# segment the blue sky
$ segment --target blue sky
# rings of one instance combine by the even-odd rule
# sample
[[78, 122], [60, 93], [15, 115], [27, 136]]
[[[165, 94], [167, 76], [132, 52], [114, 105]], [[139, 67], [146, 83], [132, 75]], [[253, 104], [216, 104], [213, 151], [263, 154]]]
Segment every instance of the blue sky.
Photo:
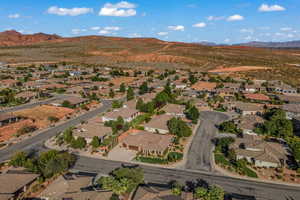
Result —
[[253, 41], [277, 41], [300, 40], [300, 0], [264, 0], [130, 0], [126, 1], [110, 0], [53, 0], [49, 1], [43, 0], [39, 1], [35, 0], [10, 0], [1, 2], [0, 11], [0, 31], [13, 29], [28, 34], [37, 32], [54, 33], [69, 37], [83, 35], [99, 35], [133, 37], [154, 37], [165, 40], [172, 41], [196, 42], [205, 41], [223, 43], [233, 43]]

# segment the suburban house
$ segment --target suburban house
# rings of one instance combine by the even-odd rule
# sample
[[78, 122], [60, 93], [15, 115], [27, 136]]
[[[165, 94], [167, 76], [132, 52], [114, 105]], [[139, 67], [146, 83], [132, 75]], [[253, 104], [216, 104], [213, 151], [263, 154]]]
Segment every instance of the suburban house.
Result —
[[112, 194], [112, 192], [101, 192], [89, 189], [89, 186], [93, 183], [94, 177], [95, 179], [94, 174], [84, 173], [79, 173], [69, 173], [62, 175], [57, 178], [47, 186], [47, 188], [40, 194], [39, 195], [39, 199], [44, 200], [69, 200], [74, 199], [74, 200], [78, 199], [85, 200], [90, 199], [90, 200], [94, 199], [109, 200]]
[[36, 92], [29, 91], [26, 91], [19, 93], [15, 95], [15, 98], [20, 99], [21, 99], [27, 102], [33, 99], [38, 97], [38, 93]]
[[139, 131], [135, 133], [130, 135], [129, 135], [123, 139], [122, 143], [122, 147], [126, 148], [127, 149], [136, 151], [143, 154], [144, 155], [148, 156], [153, 155], [157, 155], [161, 156], [165, 155], [165, 154], [171, 145], [172, 143], [173, 136], [171, 135], [163, 135], [149, 132], [145, 131]]
[[282, 101], [286, 103], [296, 104], [300, 104], [300, 95], [277, 95], [277, 98]]
[[234, 143], [229, 147], [233, 149], [234, 149], [235, 152], [238, 160], [241, 159], [245, 159], [249, 162], [254, 164], [257, 167], [273, 167], [275, 168], [284, 166], [286, 162], [287, 158], [287, 152], [281, 144], [273, 142], [268, 142], [264, 141], [261, 137], [254, 135], [244, 134], [242, 138], [236, 138]]
[[2, 88], [9, 88], [16, 87], [18, 85], [19, 81], [12, 79], [4, 79], [6, 80], [1, 80], [1, 83], [0, 84]]
[[192, 89], [202, 93], [203, 92], [214, 92], [217, 86], [217, 84], [213, 82], [200, 81], [191, 86]]
[[286, 113], [286, 115], [287, 119], [291, 119], [295, 118], [300, 117], [300, 104], [286, 104], [282, 106], [282, 108]]
[[101, 119], [97, 118], [94, 118], [85, 123], [83, 123], [76, 127], [76, 129], [73, 133], [75, 138], [82, 137], [83, 137], [86, 139], [87, 143], [90, 143], [93, 139], [94, 136], [98, 137], [101, 140], [99, 141], [103, 141], [106, 137], [112, 133], [112, 131], [111, 127], [106, 127], [102, 122], [101, 124]]
[[258, 127], [257, 126], [263, 123], [264, 123], [264, 119], [261, 117], [257, 115], [246, 115], [236, 120], [235, 121], [239, 129], [240, 128], [243, 132], [243, 134], [255, 134], [254, 129]]
[[130, 122], [137, 117], [140, 113], [139, 111], [135, 109], [125, 108], [119, 108], [121, 109], [117, 109], [111, 112], [106, 113], [103, 117], [102, 115], [102, 121], [105, 122], [110, 121], [114, 121], [118, 119], [118, 117], [122, 117], [123, 118], [125, 122]]
[[30, 173], [20, 168], [11, 168], [13, 169], [8, 169], [7, 171], [0, 174], [0, 199], [3, 200], [8, 200], [17, 199], [20, 194], [27, 191], [28, 187], [40, 176], [37, 174]]
[[261, 86], [260, 84], [246, 84], [243, 88], [245, 92], [249, 93], [262, 92], [266, 91], [266, 88]]
[[229, 89], [233, 92], [236, 93], [240, 91], [241, 90], [241, 86], [240, 83], [223, 83], [224, 87], [224, 88]]
[[242, 115], [259, 115], [263, 113], [264, 109], [264, 105], [260, 104], [248, 103], [241, 102], [237, 102], [236, 104], [235, 102], [234, 108], [236, 112], [241, 114]]
[[56, 106], [63, 106], [61, 105], [65, 102], [69, 102], [71, 106], [76, 108], [87, 103], [89, 100], [85, 98], [78, 97], [72, 96], [73, 97], [69, 97], [64, 99], [60, 99], [55, 101], [51, 103], [51, 105]]
[[135, 109], [136, 107], [136, 103], [137, 103], [136, 99], [132, 99], [132, 100], [125, 102], [123, 105], [124, 108]]
[[164, 110], [167, 115], [171, 115], [180, 117], [184, 117], [185, 115], [184, 116], [185, 106], [183, 105], [172, 104], [168, 104], [162, 108], [163, 112]]
[[275, 92], [283, 94], [297, 94], [297, 89], [292, 87], [292, 86], [289, 85], [284, 83], [281, 81], [272, 81], [270, 82], [269, 83], [269, 84], [267, 88], [267, 90], [271, 92]]
[[245, 98], [251, 101], [260, 101], [267, 102], [271, 100], [267, 95], [259, 93], [245, 93], [243, 94]]
[[150, 132], [155, 133], [165, 134], [169, 133], [169, 129], [168, 128], [167, 123], [170, 119], [174, 117], [175, 116], [164, 114], [162, 115], [154, 116], [148, 123], [144, 125], [145, 130]]
[[8, 124], [16, 122], [21, 118], [18, 116], [16, 116], [12, 114], [2, 113], [4, 114], [0, 114], [0, 127], [1, 127]]
[[171, 83], [171, 85], [175, 87], [177, 89], [185, 89], [187, 86], [187, 84], [182, 82], [182, 80], [177, 80]]

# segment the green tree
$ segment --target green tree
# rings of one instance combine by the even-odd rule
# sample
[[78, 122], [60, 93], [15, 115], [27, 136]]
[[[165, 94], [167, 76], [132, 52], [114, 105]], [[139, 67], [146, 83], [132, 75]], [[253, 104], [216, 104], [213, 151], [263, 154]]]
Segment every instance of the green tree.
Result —
[[100, 141], [98, 137], [96, 136], [94, 136], [90, 144], [91, 144], [91, 146], [95, 149], [99, 147], [100, 145]]
[[134, 96], [134, 91], [132, 87], [128, 87], [127, 94], [127, 101], [133, 100], [135, 95]]
[[225, 193], [223, 189], [219, 187], [215, 186], [211, 186], [209, 189], [209, 191], [207, 195], [206, 200], [224, 200]]
[[204, 199], [206, 196], [208, 192], [208, 190], [206, 188], [202, 187], [197, 187], [194, 192], [194, 197], [198, 199]]
[[177, 183], [172, 184], [172, 188], [171, 191], [173, 195], [180, 196], [182, 193], [183, 186], [176, 182]]
[[142, 95], [148, 92], [149, 92], [148, 83], [147, 82], [143, 82], [141, 86], [139, 88], [139, 94]]
[[167, 123], [170, 133], [171, 133], [179, 137], [179, 138], [184, 137], [188, 137], [192, 135], [192, 130], [187, 124], [187, 123], [178, 118], [173, 117], [173, 118], [168, 121]]
[[185, 113], [187, 118], [191, 120], [192, 120], [193, 123], [197, 123], [198, 120], [200, 116], [200, 113], [198, 109], [194, 106], [192, 106], [192, 107], [188, 109], [186, 113]]
[[84, 149], [86, 147], [87, 143], [85, 139], [86, 138], [81, 137], [77, 137], [79, 138], [73, 140], [71, 143], [71, 147], [77, 149]]
[[73, 107], [70, 102], [71, 101], [65, 100], [62, 102], [62, 107], [70, 108], [74, 108]]
[[189, 80], [192, 86], [194, 84], [199, 80], [192, 74], [190, 74], [189, 76]]
[[123, 106], [123, 102], [122, 101], [114, 100], [112, 103], [112, 108], [116, 109], [117, 108], [121, 108]]
[[63, 133], [63, 138], [65, 142], [69, 144], [70, 143], [74, 140], [73, 133], [73, 128], [70, 128], [66, 129]]
[[139, 98], [136, 104], [136, 109], [140, 111], [141, 111], [142, 107], [143, 107], [144, 103], [142, 99], [143, 98]]
[[115, 93], [114, 93], [113, 89], [110, 89], [109, 96], [110, 98], [114, 98], [115, 97]]
[[11, 159], [9, 163], [9, 165], [16, 167], [24, 167], [26, 163], [26, 161], [28, 157], [28, 155], [24, 152], [17, 152]]
[[126, 87], [124, 83], [123, 82], [120, 86], [119, 90], [121, 93], [125, 93], [126, 91]]

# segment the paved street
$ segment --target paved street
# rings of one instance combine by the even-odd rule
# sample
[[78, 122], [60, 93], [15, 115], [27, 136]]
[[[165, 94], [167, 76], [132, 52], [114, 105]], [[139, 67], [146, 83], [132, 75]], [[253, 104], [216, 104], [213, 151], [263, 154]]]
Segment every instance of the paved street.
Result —
[[[190, 181], [193, 181], [201, 179], [204, 180], [210, 184], [214, 184], [222, 186], [226, 192], [234, 194], [239, 194], [251, 196], [255, 196], [257, 199], [264, 200], [289, 200], [293, 200], [300, 199], [300, 187], [282, 185], [271, 183], [266, 183], [246, 180], [224, 176], [214, 174], [205, 172], [188, 170], [170, 169], [165, 168], [155, 167], [140, 165], [144, 170], [145, 174], [145, 179], [147, 182], [158, 183], [167, 183], [173, 180], [179, 181], [183, 183]], [[105, 160], [95, 159], [81, 156], [78, 159], [74, 167], [74, 171], [75, 170], [86, 172], [108, 174], [111, 170], [122, 166], [121, 162]], [[127, 162], [122, 164], [130, 165]]]
[[217, 132], [216, 124], [220, 124], [222, 122], [227, 120], [228, 116], [222, 113], [218, 112], [213, 112], [207, 111], [205, 112], [201, 112], [201, 123], [194, 137], [188, 153], [187, 162], [185, 168], [195, 170], [212, 171], [213, 167], [211, 163], [212, 157], [212, 153], [214, 146], [211, 140], [216, 136]]
[[67, 128], [73, 126], [74, 126], [95, 116], [105, 111], [111, 107], [111, 105], [109, 101], [102, 101], [103, 105], [102, 107], [89, 112], [73, 119], [68, 121], [67, 122], [47, 130], [46, 130], [39, 134], [33, 137], [8, 147], [2, 150], [0, 150], [0, 162], [2, 162], [9, 159], [15, 152], [22, 151], [27, 151], [32, 149], [36, 151], [42, 149], [43, 143], [48, 139], [54, 136], [63, 131]]
[[29, 103], [13, 107], [9, 108], [6, 108], [2, 110], [0, 110], [0, 114], [3, 113], [13, 112], [25, 109], [33, 108], [33, 107], [41, 105], [48, 104], [56, 100], [58, 100], [66, 98], [68, 96], [62, 95], [57, 95], [53, 97], [43, 101], [33, 102], [35, 103]]

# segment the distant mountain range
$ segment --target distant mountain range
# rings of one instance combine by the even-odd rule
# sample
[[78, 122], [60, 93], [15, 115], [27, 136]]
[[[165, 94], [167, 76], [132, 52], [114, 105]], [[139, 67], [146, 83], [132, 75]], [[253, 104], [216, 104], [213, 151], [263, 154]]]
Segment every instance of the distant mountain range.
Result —
[[0, 46], [8, 46], [27, 45], [41, 42], [54, 40], [62, 38], [60, 36], [56, 35], [52, 35], [43, 33], [29, 34], [21, 34], [21, 33], [14, 30], [8, 30], [10, 31], [1, 32], [0, 35]]
[[300, 41], [296, 41], [278, 42], [265, 42], [251, 41], [253, 42], [243, 43], [235, 44], [231, 45], [225, 44], [219, 44], [211, 42], [202, 42], [198, 43], [198, 44], [210, 46], [245, 46], [250, 47], [267, 48], [300, 48]]

